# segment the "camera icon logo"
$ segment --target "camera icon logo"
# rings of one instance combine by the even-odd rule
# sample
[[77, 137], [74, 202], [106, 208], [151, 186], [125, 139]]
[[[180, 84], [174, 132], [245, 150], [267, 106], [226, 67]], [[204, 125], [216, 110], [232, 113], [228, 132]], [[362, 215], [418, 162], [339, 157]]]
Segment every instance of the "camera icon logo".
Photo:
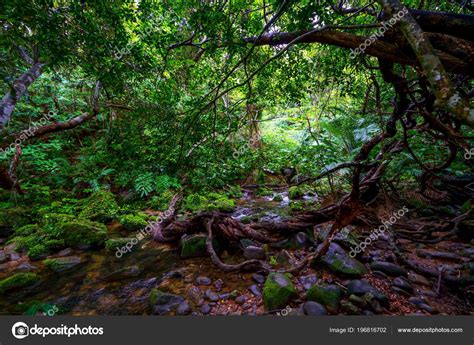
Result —
[[22, 339], [28, 336], [29, 334], [29, 327], [26, 323], [22, 322], [16, 322], [12, 327], [12, 333], [14, 337], [18, 339]]

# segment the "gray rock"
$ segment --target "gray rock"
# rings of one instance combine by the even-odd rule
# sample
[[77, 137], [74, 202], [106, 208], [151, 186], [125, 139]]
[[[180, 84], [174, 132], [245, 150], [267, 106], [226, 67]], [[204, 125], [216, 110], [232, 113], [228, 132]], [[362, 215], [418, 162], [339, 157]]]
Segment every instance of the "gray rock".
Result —
[[262, 294], [258, 286], [256, 285], [252, 285], [249, 289], [252, 294], [257, 297], [261, 297]]
[[0, 264], [5, 262], [7, 261], [7, 257], [4, 252], [4, 251], [0, 250]]
[[306, 233], [302, 232], [300, 232], [295, 235], [295, 239], [297, 247], [302, 248], [303, 248], [311, 244], [311, 243]]
[[408, 292], [412, 292], [413, 291], [413, 287], [404, 279], [400, 277], [396, 277], [393, 282], [393, 286], [400, 288]]
[[372, 274], [377, 277], [384, 279], [388, 278], [387, 277], [387, 276], [384, 272], [380, 271], [372, 271]]
[[[321, 262], [332, 271], [339, 274], [349, 277], [357, 278], [367, 273], [367, 270], [363, 264], [357, 260], [352, 258], [346, 253], [342, 247], [335, 243], [331, 243], [327, 252], [321, 259]], [[312, 267], [317, 267], [319, 262], [316, 258], [312, 263]]]
[[420, 309], [429, 313], [432, 314], [436, 313], [436, 310], [432, 307], [429, 305], [425, 303], [421, 303], [417, 305]]
[[191, 311], [191, 309], [187, 301], [183, 301], [185, 302], [180, 303], [177, 308], [176, 310], [176, 314], [179, 315], [186, 315], [190, 313]]
[[211, 284], [212, 282], [210, 278], [202, 276], [198, 276], [195, 280], [197, 285], [206, 286], [212, 285]]
[[446, 252], [435, 251], [431, 251], [424, 249], [416, 249], [416, 254], [421, 257], [432, 259], [437, 259], [455, 261], [461, 261], [462, 259], [460, 256], [454, 253]]
[[[49, 259], [44, 260], [43, 263], [48, 267], [55, 272], [62, 272], [73, 268], [79, 265], [85, 261], [80, 257], [78, 256], [66, 256], [68, 257], [64, 257]], [[109, 276], [113, 277], [113, 273]]]
[[411, 297], [407, 300], [411, 303], [416, 306], [418, 306], [420, 304], [425, 303], [423, 299], [415, 297]]
[[207, 289], [204, 294], [204, 297], [208, 300], [212, 302], [215, 302], [219, 300], [219, 298], [218, 294], [214, 292], [209, 289]]
[[56, 254], [55, 255], [56, 257], [60, 257], [69, 256], [73, 254], [73, 249], [69, 248], [67, 248], [62, 250]]
[[218, 292], [222, 290], [222, 288], [224, 285], [224, 284], [223, 280], [219, 278], [219, 279], [216, 280], [213, 285], [214, 285], [214, 286]]
[[32, 271], [37, 269], [37, 267], [32, 265], [28, 262], [24, 262], [19, 265], [15, 267], [15, 271], [27, 272]]
[[[114, 281], [118, 281], [132, 278], [136, 277], [140, 275], [141, 271], [138, 266], [129, 266], [116, 271], [104, 277], [104, 280], [110, 282]], [[57, 258], [59, 259], [54, 259], [56, 260], [63, 259], [65, 258]]]
[[20, 254], [16, 252], [13, 252], [8, 254], [8, 259], [11, 261], [16, 261], [20, 259], [21, 258]]
[[408, 278], [412, 283], [417, 284], [428, 286], [432, 286], [431, 285], [430, 281], [423, 276], [416, 273], [410, 272], [408, 272]]
[[252, 246], [247, 246], [244, 250], [244, 257], [248, 259], [251, 259], [264, 260], [266, 256], [264, 249], [260, 248], [262, 247]]
[[407, 291], [401, 288], [394, 286], [392, 286], [392, 290], [396, 292], [401, 295], [409, 297], [410, 295], [411, 294]]
[[164, 315], [168, 314], [175, 309], [182, 303], [184, 302], [184, 298], [178, 295], [175, 295], [170, 293], [166, 293], [159, 290], [155, 290], [150, 296], [150, 302], [153, 307], [153, 315]]
[[308, 275], [299, 277], [299, 281], [302, 285], [305, 290], [309, 290], [311, 287], [317, 283], [317, 276], [314, 274], [310, 274], [312, 275]]
[[204, 303], [201, 307], [200, 309], [202, 313], [202, 314], [206, 315], [210, 313], [211, 309], [211, 307], [208, 303]]
[[358, 309], [355, 305], [348, 301], [343, 301], [345, 300], [341, 301], [341, 308], [343, 312], [349, 315], [357, 315], [360, 313], [359, 308]]
[[388, 306], [389, 302], [388, 298], [382, 293], [372, 286], [368, 281], [364, 280], [353, 280], [348, 284], [347, 289], [347, 294], [349, 295], [353, 294], [359, 296], [361, 296], [367, 293], [371, 294], [375, 299], [382, 303], [382, 305]]
[[228, 300], [230, 297], [230, 293], [223, 293], [219, 295], [219, 299], [226, 300]]
[[235, 303], [241, 305], [245, 303], [247, 299], [244, 295], [242, 295], [235, 298]]
[[321, 304], [313, 301], [308, 301], [303, 304], [303, 308], [304, 314], [309, 316], [318, 315], [327, 315], [327, 311], [325, 307]]
[[407, 274], [406, 270], [400, 266], [396, 264], [388, 262], [382, 261], [375, 261], [369, 265], [372, 271], [381, 271], [387, 274], [387, 275], [396, 276], [406, 276]]

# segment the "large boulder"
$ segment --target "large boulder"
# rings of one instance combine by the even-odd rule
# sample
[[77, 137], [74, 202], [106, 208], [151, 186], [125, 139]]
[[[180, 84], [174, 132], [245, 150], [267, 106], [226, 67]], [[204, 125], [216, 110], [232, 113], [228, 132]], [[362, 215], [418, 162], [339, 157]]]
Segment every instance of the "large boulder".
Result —
[[285, 307], [294, 296], [296, 296], [296, 290], [293, 284], [289, 278], [289, 274], [275, 273], [270, 273], [268, 276], [264, 285], [263, 294], [264, 305], [267, 310], [273, 310]]
[[388, 275], [395, 276], [407, 276], [407, 272], [405, 269], [398, 265], [393, 263], [382, 261], [375, 261], [370, 264], [370, 269], [373, 271], [379, 271], [383, 272]]
[[116, 202], [114, 196], [111, 192], [104, 190], [100, 190], [95, 192], [89, 197], [83, 201], [82, 210], [79, 215], [80, 218], [84, 218], [105, 223], [109, 222], [116, 218], [119, 211], [119, 207]]
[[329, 269], [334, 272], [346, 276], [355, 278], [360, 277], [367, 273], [367, 270], [363, 264], [357, 260], [351, 257], [346, 253], [342, 247], [335, 243], [331, 243], [329, 248], [326, 254], [322, 256], [320, 260], [316, 259], [312, 261], [312, 267], [317, 266], [321, 262]]
[[314, 285], [308, 290], [307, 295], [307, 300], [312, 301], [318, 302], [329, 308], [331, 312], [336, 312], [339, 306], [340, 301], [343, 295], [343, 291], [339, 286], [335, 285]]
[[0, 294], [4, 294], [13, 290], [29, 287], [36, 285], [40, 281], [40, 277], [34, 273], [18, 273], [0, 281]]
[[177, 309], [184, 301], [184, 299], [182, 296], [176, 295], [169, 293], [163, 292], [157, 289], [153, 289], [149, 296], [149, 302], [152, 309], [153, 314], [158, 315], [166, 315]]
[[357, 296], [362, 296], [366, 294], [370, 294], [378, 301], [385, 306], [388, 306], [389, 302], [387, 296], [382, 293], [371, 285], [368, 281], [364, 280], [353, 280], [348, 284], [347, 289], [347, 294], [349, 295], [353, 294]]

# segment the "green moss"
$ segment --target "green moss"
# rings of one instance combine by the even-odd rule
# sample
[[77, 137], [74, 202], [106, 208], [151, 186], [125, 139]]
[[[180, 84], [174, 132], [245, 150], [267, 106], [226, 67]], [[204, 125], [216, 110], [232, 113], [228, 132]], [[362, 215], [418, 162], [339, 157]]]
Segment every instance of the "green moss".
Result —
[[273, 195], [272, 189], [271, 191], [270, 189], [263, 187], [262, 187], [258, 189], [256, 193], [257, 196], [269, 196]]
[[335, 285], [314, 285], [308, 290], [307, 295], [307, 300], [311, 301], [315, 301], [320, 303], [334, 311], [336, 311], [339, 305], [340, 300], [342, 296], [342, 289]]
[[206, 246], [206, 242], [207, 236], [203, 235], [195, 235], [185, 238], [181, 242], [181, 257], [186, 258], [195, 257], [206, 256], [207, 251]]
[[39, 231], [40, 231], [40, 227], [36, 224], [30, 224], [19, 228], [14, 231], [14, 236], [27, 236], [35, 233]]
[[263, 290], [263, 297], [265, 308], [268, 310], [273, 310], [285, 307], [294, 296], [296, 296], [296, 290], [293, 284], [289, 278], [291, 276], [288, 274], [276, 273], [270, 273], [265, 282]]
[[12, 233], [14, 228], [22, 227], [30, 222], [31, 215], [30, 211], [24, 208], [18, 207], [12, 207], [4, 209], [0, 209], [0, 237], [7, 237]]
[[95, 222], [83, 219], [76, 220], [62, 223], [59, 226], [59, 237], [64, 240], [67, 246], [94, 245], [101, 245], [105, 242], [107, 235], [107, 230], [106, 226], [100, 223]]
[[84, 218], [106, 223], [111, 221], [116, 218], [119, 211], [119, 208], [115, 200], [114, 196], [111, 192], [104, 190], [99, 190], [93, 194], [83, 202], [82, 210], [79, 215], [80, 218]]
[[243, 193], [240, 185], [230, 186], [228, 193], [227, 191], [227, 196], [231, 198], [241, 198], [243, 195]]
[[28, 248], [28, 252], [27, 253], [31, 260], [36, 260], [46, 256], [50, 253], [49, 249], [45, 246], [47, 245], [39, 244], [35, 244]]
[[283, 201], [283, 197], [279, 194], [277, 194], [273, 199], [273, 201], [275, 201], [279, 202]]
[[77, 256], [72, 256], [68, 257], [63, 257], [59, 258], [47, 259], [43, 261], [43, 264], [50, 269], [56, 272], [61, 272], [72, 268], [78, 265], [82, 262], [81, 258]]
[[184, 208], [189, 211], [194, 212], [198, 212], [203, 211], [206, 209], [208, 202], [209, 202], [207, 198], [201, 195], [197, 194], [189, 194], [185, 199], [184, 204]]
[[220, 194], [215, 192], [211, 192], [204, 196], [199, 194], [191, 194], [185, 198], [184, 206], [186, 210], [194, 212], [210, 211], [214, 210], [218, 210], [224, 212], [231, 212], [235, 208], [235, 204], [234, 200], [230, 199], [224, 194]]
[[26, 287], [31, 286], [37, 283], [40, 279], [38, 275], [34, 273], [18, 273], [1, 281], [0, 282], [0, 294], [3, 294], [7, 292], [12, 290]]
[[222, 197], [212, 202], [214, 203], [209, 204], [207, 208], [209, 210], [218, 210], [222, 212], [232, 212], [235, 207], [235, 201], [226, 197]]
[[131, 238], [113, 238], [115, 239], [110, 239], [106, 240], [105, 245], [106, 249], [110, 251], [116, 251], [118, 246], [118, 248], [120, 248], [124, 246], [133, 239]]
[[291, 186], [288, 191], [288, 195], [290, 199], [301, 199], [304, 194], [304, 189], [298, 186]]
[[304, 209], [303, 204], [302, 202], [298, 201], [291, 201], [289, 205], [292, 212], [300, 212]]
[[18, 229], [13, 238], [8, 241], [8, 243], [16, 243], [16, 250], [26, 250], [29, 257], [34, 260], [45, 256], [52, 252], [65, 248], [67, 246], [77, 247], [83, 245], [102, 245], [106, 239], [107, 233], [107, 228], [103, 224], [84, 219], [77, 218], [71, 215], [57, 214], [49, 214], [44, 216], [43, 221], [40, 225], [33, 224]]
[[143, 213], [138, 213], [136, 214], [132, 214], [121, 216], [119, 219], [120, 222], [127, 230], [132, 231], [136, 231], [145, 228], [148, 224], [147, 220], [147, 215]]

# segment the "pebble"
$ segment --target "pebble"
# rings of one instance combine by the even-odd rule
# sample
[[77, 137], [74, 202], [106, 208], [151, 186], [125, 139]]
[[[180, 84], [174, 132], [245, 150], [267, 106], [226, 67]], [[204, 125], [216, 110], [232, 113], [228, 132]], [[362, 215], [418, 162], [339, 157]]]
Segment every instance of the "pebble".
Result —
[[251, 287], [249, 289], [252, 294], [257, 297], [261, 297], [261, 295], [262, 295], [260, 290], [258, 286], [256, 285], [251, 285]]
[[211, 309], [211, 307], [208, 303], [204, 303], [201, 307], [200, 309], [202, 313], [206, 315], [210, 313]]
[[396, 277], [393, 282], [393, 286], [400, 288], [408, 292], [412, 292], [413, 291], [413, 287], [408, 283], [408, 281], [400, 277]]
[[203, 276], [198, 276], [195, 281], [197, 285], [206, 286], [212, 285], [210, 284], [212, 283], [211, 279]]
[[218, 294], [209, 289], [207, 289], [204, 294], [205, 298], [212, 302], [215, 302], [219, 300], [219, 298]]
[[218, 292], [221, 291], [223, 286], [225, 285], [222, 279], [218, 278], [220, 279], [218, 279], [214, 282], [214, 286]]
[[177, 308], [176, 313], [178, 315], [186, 315], [190, 313], [191, 309], [187, 301], [183, 301]]
[[235, 303], [239, 304], [240, 305], [246, 302], [247, 298], [243, 295], [239, 296], [235, 298]]
[[317, 283], [317, 276], [314, 274], [310, 274], [312, 275], [301, 276], [299, 279], [299, 281], [302, 285], [305, 290], [309, 290], [311, 287]]
[[256, 274], [256, 273], [252, 275], [252, 280], [259, 284], [263, 284], [265, 281], [265, 277], [263, 275], [259, 274]]

